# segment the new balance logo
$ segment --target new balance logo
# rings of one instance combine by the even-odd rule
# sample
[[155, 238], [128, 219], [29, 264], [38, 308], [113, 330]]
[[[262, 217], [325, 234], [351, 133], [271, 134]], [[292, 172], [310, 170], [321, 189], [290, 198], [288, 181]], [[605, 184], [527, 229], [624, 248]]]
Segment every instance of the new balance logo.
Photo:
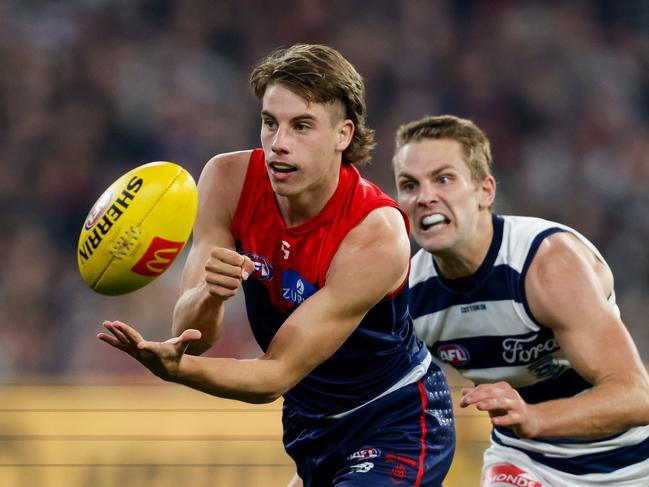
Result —
[[356, 473], [367, 473], [374, 467], [374, 463], [370, 462], [365, 462], [349, 466], [351, 470]]

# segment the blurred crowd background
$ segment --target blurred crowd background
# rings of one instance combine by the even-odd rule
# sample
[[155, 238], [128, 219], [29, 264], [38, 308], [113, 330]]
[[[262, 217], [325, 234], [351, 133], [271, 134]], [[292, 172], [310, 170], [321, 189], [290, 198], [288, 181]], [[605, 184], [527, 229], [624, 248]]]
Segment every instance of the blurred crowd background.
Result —
[[[0, 0], [0, 256], [0, 379], [7, 384], [36, 377], [139, 370], [137, 364], [94, 338], [105, 318], [135, 322], [152, 339], [168, 339], [171, 310], [177, 294], [181, 261], [148, 287], [126, 296], [104, 297], [89, 291], [77, 272], [76, 249], [80, 228], [92, 204], [109, 184], [126, 170], [153, 160], [172, 160], [185, 166], [196, 179], [212, 154], [259, 146], [259, 103], [247, 87], [250, 68], [273, 49], [299, 42], [326, 43], [342, 51], [367, 80], [369, 123], [376, 131], [379, 144], [365, 175], [394, 195], [390, 166], [394, 133], [399, 124], [429, 114], [451, 113], [475, 120], [491, 138], [499, 187], [497, 212], [547, 217], [576, 227], [597, 245], [613, 268], [622, 315], [645, 360], [649, 359], [649, 3], [644, 0], [552, 1], [357, 0], [231, 1], [197, 0]], [[255, 355], [240, 299], [227, 316], [225, 340], [211, 353], [242, 357]]]

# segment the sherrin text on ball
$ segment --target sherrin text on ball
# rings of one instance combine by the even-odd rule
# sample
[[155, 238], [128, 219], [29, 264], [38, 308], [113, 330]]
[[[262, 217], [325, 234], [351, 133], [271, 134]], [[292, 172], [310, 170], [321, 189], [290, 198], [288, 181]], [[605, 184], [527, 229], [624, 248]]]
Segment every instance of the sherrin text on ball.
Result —
[[90, 211], [83, 225], [79, 239], [77, 255], [78, 267], [85, 282], [98, 293], [109, 295], [125, 294], [143, 287], [167, 270], [182, 250], [190, 236], [197, 213], [198, 196], [195, 181], [185, 169], [175, 163], [160, 161], [141, 165], [118, 178], [100, 197]]

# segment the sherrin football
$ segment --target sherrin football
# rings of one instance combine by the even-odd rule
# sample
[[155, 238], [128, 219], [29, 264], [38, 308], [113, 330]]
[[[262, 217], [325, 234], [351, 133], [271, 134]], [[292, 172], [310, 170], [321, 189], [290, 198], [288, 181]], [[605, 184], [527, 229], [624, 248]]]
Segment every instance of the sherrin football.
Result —
[[167, 270], [181, 252], [191, 233], [197, 212], [198, 199], [196, 185], [191, 175], [179, 165], [171, 162], [152, 162], [138, 167], [128, 172], [115, 181], [102, 195], [91, 209], [83, 225], [79, 239], [77, 256], [80, 273], [86, 283], [96, 292], [107, 295], [117, 295], [131, 292], [148, 284]]

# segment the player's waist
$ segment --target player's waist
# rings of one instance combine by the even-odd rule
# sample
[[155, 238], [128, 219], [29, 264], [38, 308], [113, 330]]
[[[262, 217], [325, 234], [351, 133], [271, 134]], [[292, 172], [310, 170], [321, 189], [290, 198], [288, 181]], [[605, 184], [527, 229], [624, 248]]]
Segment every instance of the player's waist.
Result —
[[431, 362], [430, 352], [419, 342], [414, 340], [407, 352], [403, 349], [390, 355], [375, 355], [370, 363], [365, 361], [355, 370], [353, 363], [338, 364], [335, 369], [317, 370], [308, 376], [284, 396], [284, 404], [302, 417], [315, 419], [320, 418], [334, 418], [348, 413], [381, 397], [422, 377]]
[[512, 431], [506, 428], [496, 428], [492, 431], [491, 440], [494, 445], [499, 445], [519, 450], [536, 462], [557, 470], [577, 475], [584, 475], [596, 473], [610, 473], [645, 460], [649, 459], [649, 425], [633, 428], [619, 434], [597, 439], [574, 439], [570, 438], [552, 439], [521, 439], [515, 436]]
[[416, 382], [422, 378], [426, 373], [431, 364], [432, 360], [430, 353], [427, 350], [422, 360], [405, 374], [402, 378], [386, 390], [360, 405], [346, 411], [332, 415], [326, 416], [327, 419], [338, 419], [346, 416], [379, 399], [403, 387]]

